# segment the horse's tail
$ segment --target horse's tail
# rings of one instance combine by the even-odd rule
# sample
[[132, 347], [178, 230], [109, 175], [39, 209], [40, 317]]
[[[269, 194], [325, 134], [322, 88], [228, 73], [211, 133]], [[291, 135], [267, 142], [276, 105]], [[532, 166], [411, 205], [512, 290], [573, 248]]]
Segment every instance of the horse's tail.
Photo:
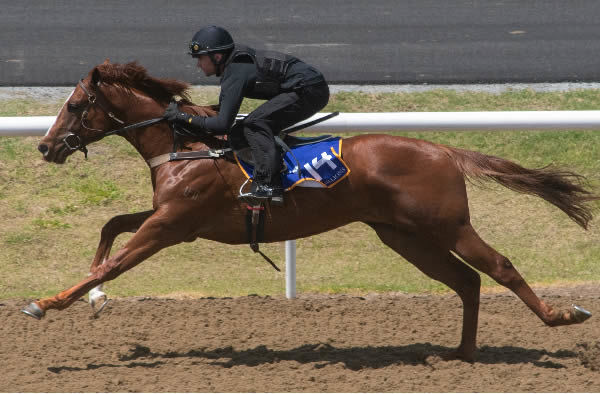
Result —
[[583, 184], [585, 180], [583, 176], [570, 171], [562, 170], [552, 166], [534, 169], [528, 169], [508, 160], [475, 152], [456, 148], [446, 147], [457, 166], [464, 175], [471, 178], [483, 177], [491, 179], [512, 190], [519, 192], [538, 196], [559, 208], [578, 224], [586, 230], [593, 217], [592, 208], [586, 203], [600, 198], [584, 188]]

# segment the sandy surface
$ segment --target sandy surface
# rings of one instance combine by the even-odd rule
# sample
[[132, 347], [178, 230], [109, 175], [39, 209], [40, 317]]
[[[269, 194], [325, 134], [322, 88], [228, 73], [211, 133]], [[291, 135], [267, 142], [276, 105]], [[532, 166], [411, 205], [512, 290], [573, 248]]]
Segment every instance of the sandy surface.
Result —
[[[449, 391], [520, 392], [600, 392], [600, 327], [595, 316], [581, 325], [555, 328], [546, 327], [515, 297], [508, 293], [483, 295], [481, 304], [478, 360], [472, 364], [459, 361], [443, 361], [439, 355], [458, 345], [462, 308], [458, 297], [450, 295], [375, 294], [366, 297], [302, 295], [294, 301], [279, 297], [260, 297], [184, 299], [128, 298], [113, 300], [100, 318], [94, 319], [87, 303], [80, 301], [64, 311], [50, 311], [41, 322], [19, 313], [27, 300], [0, 300], [0, 353], [2, 357], [0, 383], [1, 391], [40, 392], [121, 392], [134, 391], [157, 392], [169, 391], [304, 392], [445, 392]], [[537, 289], [551, 305], [564, 307], [574, 303], [600, 314], [600, 286]]]

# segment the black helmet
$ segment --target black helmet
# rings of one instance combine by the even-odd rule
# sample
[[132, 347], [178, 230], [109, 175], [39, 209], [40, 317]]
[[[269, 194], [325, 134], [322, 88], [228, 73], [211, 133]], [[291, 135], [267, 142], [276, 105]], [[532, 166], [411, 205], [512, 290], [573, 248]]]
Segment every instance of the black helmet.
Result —
[[190, 51], [187, 53], [195, 57], [212, 53], [225, 51], [234, 47], [234, 42], [231, 35], [223, 28], [216, 26], [207, 26], [195, 33], [189, 45]]

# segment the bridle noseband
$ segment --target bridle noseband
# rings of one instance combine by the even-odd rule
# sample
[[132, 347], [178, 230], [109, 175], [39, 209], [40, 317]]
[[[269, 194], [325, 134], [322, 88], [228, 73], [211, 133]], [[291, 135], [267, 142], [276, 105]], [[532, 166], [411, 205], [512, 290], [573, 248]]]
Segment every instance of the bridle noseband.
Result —
[[[108, 110], [102, 102], [97, 100], [98, 97], [88, 90], [83, 83], [83, 79], [81, 79], [78, 84], [87, 96], [88, 100], [88, 104], [82, 113], [80, 123], [83, 128], [90, 131], [103, 132], [100, 139], [111, 135], [120, 133], [129, 130], [149, 126], [163, 120], [165, 118], [156, 118], [140, 122], [117, 129], [105, 132], [103, 130], [90, 127], [86, 124], [87, 117], [90, 109], [94, 104], [96, 104], [114, 121], [121, 125], [125, 125], [125, 122], [116, 117], [112, 111]], [[80, 136], [70, 131], [62, 140], [66, 147], [72, 151], [79, 150], [83, 152], [86, 158], [88, 151], [86, 145]]]

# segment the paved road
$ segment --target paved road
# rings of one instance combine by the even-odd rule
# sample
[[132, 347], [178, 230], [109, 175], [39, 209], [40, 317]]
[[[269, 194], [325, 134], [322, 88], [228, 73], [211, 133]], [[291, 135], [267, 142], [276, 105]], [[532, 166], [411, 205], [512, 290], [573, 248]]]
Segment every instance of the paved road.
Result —
[[217, 83], [216, 79], [203, 77], [195, 68], [195, 63], [186, 55], [187, 43], [199, 26], [213, 23], [228, 27], [237, 41], [293, 53], [322, 69], [332, 83], [442, 83], [600, 81], [600, 2], [591, 0], [506, 0], [488, 1], [466, 0], [443, 1], [437, 0], [308, 0], [283, 2], [268, 0], [235, 1], [161, 0], [98, 1], [86, 0], [26, 1], [0, 0], [0, 86], [57, 85], [72, 85], [95, 65], [107, 58], [120, 62], [137, 60], [157, 76], [184, 79], [194, 84]]

